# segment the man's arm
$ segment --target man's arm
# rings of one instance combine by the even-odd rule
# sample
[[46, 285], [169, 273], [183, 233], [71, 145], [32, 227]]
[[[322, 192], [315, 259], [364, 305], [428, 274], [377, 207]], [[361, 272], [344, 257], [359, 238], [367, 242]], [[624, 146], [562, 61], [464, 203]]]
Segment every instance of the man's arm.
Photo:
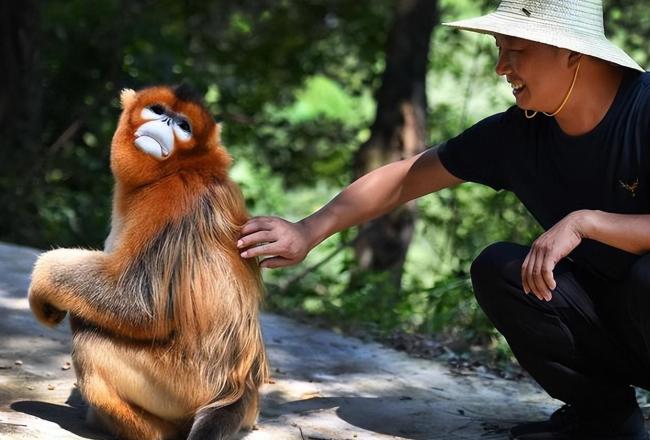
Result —
[[598, 241], [634, 254], [640, 255], [650, 251], [650, 214], [624, 214], [610, 213], [597, 210], [586, 210], [584, 211], [579, 211], [581, 222], [580, 229], [582, 237]]
[[542, 300], [549, 301], [552, 297], [551, 291], [557, 286], [552, 272], [558, 262], [578, 246], [583, 239], [590, 239], [639, 255], [650, 251], [650, 214], [621, 214], [611, 213], [595, 210], [579, 210], [568, 215], [534, 241], [521, 269], [523, 289], [527, 293], [533, 293]]
[[242, 229], [242, 236], [237, 245], [241, 248], [249, 248], [242, 253], [242, 257], [271, 256], [260, 264], [265, 267], [280, 267], [296, 264], [301, 261], [312, 248], [331, 235], [352, 226], [366, 222], [389, 212], [396, 207], [420, 196], [464, 182], [450, 174], [439, 161], [437, 149], [433, 148], [413, 157], [385, 165], [361, 177], [348, 186], [323, 208], [297, 223], [291, 223], [276, 217], [256, 217], [247, 222]]

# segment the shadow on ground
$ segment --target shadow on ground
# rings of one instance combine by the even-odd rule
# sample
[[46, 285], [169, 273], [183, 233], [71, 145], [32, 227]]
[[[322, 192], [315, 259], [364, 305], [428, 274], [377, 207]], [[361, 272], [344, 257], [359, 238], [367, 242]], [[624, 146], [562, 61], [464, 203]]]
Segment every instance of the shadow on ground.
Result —
[[83, 400], [79, 391], [75, 387], [64, 405], [47, 402], [30, 400], [24, 401], [18, 401], [11, 404], [10, 408], [15, 411], [57, 424], [63, 430], [84, 438], [96, 440], [104, 440], [113, 438], [107, 434], [98, 432], [88, 427], [85, 423], [85, 418], [88, 407]]
[[[311, 327], [277, 315], [263, 314], [261, 320], [274, 380], [262, 388], [262, 408], [257, 429], [239, 436], [247, 440], [266, 439], [280, 440], [327, 439], [381, 439], [443, 440], [507, 439], [505, 432], [513, 423], [546, 417], [556, 404], [531, 383], [508, 381], [486, 373], [458, 374], [439, 362], [410, 358], [406, 355], [380, 346]], [[70, 366], [70, 334], [66, 322], [53, 330], [37, 325], [29, 310], [26, 295], [31, 269], [38, 252], [32, 249], [0, 244], [0, 338], [0, 438], [9, 440], [38, 439], [110, 439], [107, 435], [89, 429], [84, 423], [86, 406], [74, 384], [75, 376]]]

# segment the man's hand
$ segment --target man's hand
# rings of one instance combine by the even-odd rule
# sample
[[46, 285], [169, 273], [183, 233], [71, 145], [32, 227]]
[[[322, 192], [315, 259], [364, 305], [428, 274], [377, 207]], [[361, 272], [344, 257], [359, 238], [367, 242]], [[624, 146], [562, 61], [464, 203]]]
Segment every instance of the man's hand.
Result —
[[541, 300], [550, 301], [552, 296], [551, 291], [557, 286], [553, 274], [553, 270], [559, 261], [566, 256], [579, 245], [584, 237], [583, 228], [584, 218], [587, 213], [586, 209], [569, 214], [534, 241], [529, 252], [522, 265], [521, 272], [523, 288], [526, 294], [532, 292]]
[[240, 254], [244, 258], [251, 258], [259, 256], [271, 257], [264, 259], [260, 262], [260, 267], [275, 268], [289, 266], [297, 264], [302, 261], [313, 246], [310, 242], [310, 235], [306, 226], [302, 222], [292, 223], [278, 217], [253, 217], [242, 228], [240, 238], [237, 243], [238, 249], [246, 249]]

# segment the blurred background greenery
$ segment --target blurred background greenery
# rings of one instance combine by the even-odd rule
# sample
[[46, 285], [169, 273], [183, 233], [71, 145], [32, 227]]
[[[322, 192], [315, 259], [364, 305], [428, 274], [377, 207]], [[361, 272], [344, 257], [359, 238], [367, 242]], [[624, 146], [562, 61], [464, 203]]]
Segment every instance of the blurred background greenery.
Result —
[[[0, 71], [0, 240], [44, 248], [68, 246], [101, 247], [109, 228], [112, 180], [108, 164], [110, 142], [119, 114], [119, 89], [187, 81], [203, 94], [207, 106], [224, 125], [223, 141], [235, 159], [231, 176], [241, 185], [252, 215], [279, 215], [295, 221], [319, 208], [356, 176], [382, 163], [411, 154], [450, 138], [481, 118], [503, 110], [513, 103], [508, 85], [492, 72], [496, 53], [492, 37], [450, 30], [439, 23], [487, 12], [499, 2], [484, 0], [207, 0], [145, 1], [26, 0], [0, 4], [0, 30], [3, 67]], [[396, 330], [429, 334], [466, 348], [475, 345], [491, 348], [493, 353], [507, 353], [473, 299], [467, 271], [474, 256], [486, 245], [498, 239], [529, 243], [541, 230], [511, 194], [471, 184], [424, 197], [416, 204], [361, 240], [357, 229], [333, 236], [314, 250], [303, 264], [289, 269], [264, 272], [269, 291], [266, 303], [270, 309], [319, 319], [334, 327], [362, 327], [381, 333]], [[608, 35], [647, 67], [646, 41], [650, 39], [650, 16], [646, 0], [610, 0], [605, 2]], [[369, 263], [359, 259], [365, 251], [373, 255]]]

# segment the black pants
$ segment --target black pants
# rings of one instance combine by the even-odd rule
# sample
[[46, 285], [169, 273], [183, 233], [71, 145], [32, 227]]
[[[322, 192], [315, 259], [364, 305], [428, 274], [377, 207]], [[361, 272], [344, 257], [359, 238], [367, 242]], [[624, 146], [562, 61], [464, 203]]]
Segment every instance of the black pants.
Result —
[[473, 262], [471, 270], [472, 283], [478, 302], [497, 329], [504, 335], [518, 361], [551, 396], [589, 411], [606, 412], [626, 409], [636, 404], [633, 385], [650, 389], [650, 255], [639, 258], [624, 281], [611, 282], [596, 278], [565, 258], [553, 271], [557, 285], [550, 302], [541, 301], [533, 294], [526, 295], [523, 291], [521, 279], [521, 266], [530, 248], [510, 243], [495, 243], [486, 248]]

